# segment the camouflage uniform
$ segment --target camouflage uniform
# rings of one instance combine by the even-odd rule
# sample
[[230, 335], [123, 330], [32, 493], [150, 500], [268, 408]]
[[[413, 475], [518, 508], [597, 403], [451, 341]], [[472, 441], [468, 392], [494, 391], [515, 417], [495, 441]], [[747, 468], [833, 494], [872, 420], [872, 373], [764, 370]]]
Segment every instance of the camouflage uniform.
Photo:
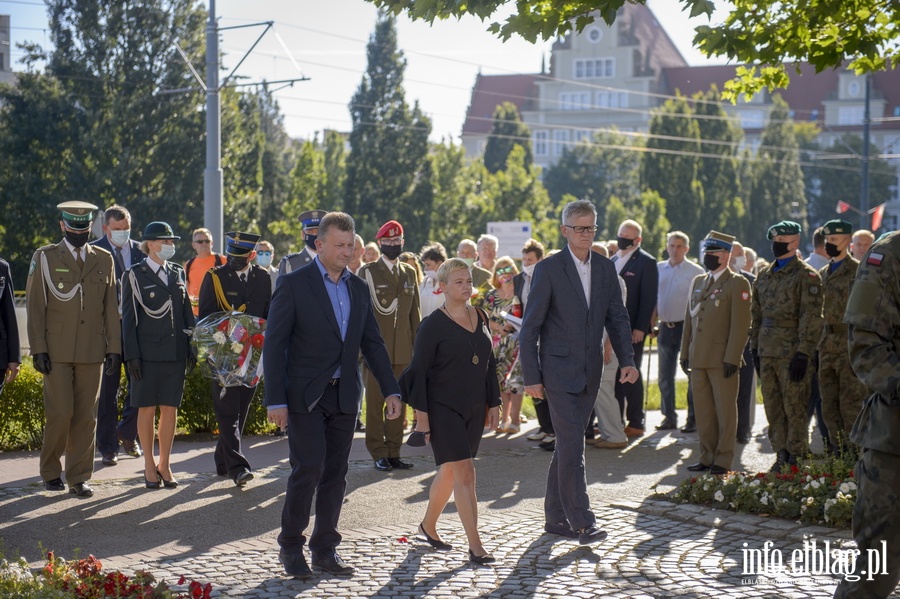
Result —
[[859, 487], [852, 521], [853, 537], [861, 553], [857, 559], [855, 570], [857, 574], [868, 567], [867, 549], [881, 550], [882, 540], [886, 542], [886, 575], [875, 575], [871, 581], [866, 574], [854, 582], [843, 580], [836, 590], [834, 597], [888, 597], [900, 580], [900, 433], [900, 318], [900, 235], [893, 233], [874, 244], [859, 265], [855, 283], [851, 292], [844, 321], [848, 326], [849, 350], [852, 367], [865, 385], [874, 392], [866, 401], [852, 429], [851, 440], [865, 450], [857, 465], [855, 474]]
[[847, 327], [843, 324], [844, 314], [859, 262], [849, 255], [830, 273], [831, 263], [818, 271], [822, 279], [823, 297], [823, 328], [819, 346], [819, 362], [818, 373], [823, 415], [832, 442], [839, 447], [846, 444], [853, 424], [867, 394], [867, 390], [852, 370], [848, 356]]
[[760, 377], [771, 445], [776, 452], [788, 451], [791, 456], [802, 456], [808, 452], [808, 418], [807, 413], [812, 372], [810, 367], [801, 381], [791, 381], [789, 374], [791, 361], [797, 352], [812, 357], [822, 331], [822, 304], [821, 281], [817, 271], [801, 260], [795, 258], [775, 272], [776, 262], [760, 272], [754, 284], [752, 299], [751, 349], [760, 356]]

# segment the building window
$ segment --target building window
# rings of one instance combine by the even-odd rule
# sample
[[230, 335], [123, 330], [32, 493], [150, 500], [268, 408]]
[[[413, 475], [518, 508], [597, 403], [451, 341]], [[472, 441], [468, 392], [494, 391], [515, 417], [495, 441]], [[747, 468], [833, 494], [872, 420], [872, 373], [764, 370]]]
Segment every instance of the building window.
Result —
[[848, 85], [848, 92], [849, 96], [854, 97], [858, 97], [860, 92], [860, 85], [858, 81], [851, 81]]
[[624, 108], [628, 107], [628, 92], [601, 91], [596, 93], [596, 106], [600, 108]]
[[864, 106], [841, 106], [838, 111], [838, 125], [859, 125], [863, 124], [864, 116]]
[[576, 79], [589, 78], [613, 78], [615, 75], [615, 64], [613, 58], [602, 58], [600, 59], [581, 59], [575, 60], [575, 68], [574, 70]]
[[591, 103], [591, 96], [590, 92], [579, 92], [577, 93], [563, 93], [559, 94], [559, 109], [563, 111], [576, 111], [589, 110], [593, 107]]
[[764, 112], [760, 110], [745, 110], [740, 112], [740, 119], [741, 127], [745, 129], [760, 129], [764, 127]]
[[600, 28], [596, 27], [590, 27], [587, 32], [587, 39], [592, 43], [597, 43], [601, 41], [603, 37], [603, 32]]
[[566, 145], [569, 139], [568, 130], [555, 130], [553, 133], [553, 156], [561, 156]]
[[547, 144], [548, 136], [548, 132], [543, 130], [533, 132], [533, 143], [534, 151], [536, 156], [546, 156], [548, 152]]

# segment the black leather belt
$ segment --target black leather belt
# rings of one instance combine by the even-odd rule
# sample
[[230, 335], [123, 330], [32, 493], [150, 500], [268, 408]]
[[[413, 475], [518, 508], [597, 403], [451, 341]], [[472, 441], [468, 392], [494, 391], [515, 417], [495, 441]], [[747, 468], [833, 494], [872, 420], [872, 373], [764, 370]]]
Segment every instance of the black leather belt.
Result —
[[333, 386], [337, 386], [340, 382], [340, 378], [332, 378], [328, 383], [328, 385]]
[[673, 329], [680, 325], [684, 325], [683, 324], [684, 321], [673, 322], [669, 322], [661, 321], [661, 324], [666, 326], [668, 328]]

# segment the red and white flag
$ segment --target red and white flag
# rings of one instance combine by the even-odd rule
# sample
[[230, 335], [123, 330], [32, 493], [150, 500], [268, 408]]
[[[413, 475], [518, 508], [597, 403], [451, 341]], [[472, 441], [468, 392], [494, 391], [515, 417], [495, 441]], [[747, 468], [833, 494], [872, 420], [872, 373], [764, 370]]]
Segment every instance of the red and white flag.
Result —
[[846, 212], [851, 209], [851, 205], [843, 201], [839, 200], [836, 208], [836, 212], [839, 214], [844, 214], [842, 213]]
[[884, 203], [874, 208], [871, 212], [872, 216], [871, 225], [871, 231], [874, 232], [881, 228], [885, 209], [887, 203]]

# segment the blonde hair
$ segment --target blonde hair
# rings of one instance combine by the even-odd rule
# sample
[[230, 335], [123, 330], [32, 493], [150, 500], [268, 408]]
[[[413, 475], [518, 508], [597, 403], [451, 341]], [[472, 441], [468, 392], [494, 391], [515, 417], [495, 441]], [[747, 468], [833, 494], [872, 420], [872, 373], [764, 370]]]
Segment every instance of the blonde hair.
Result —
[[450, 258], [440, 266], [437, 272], [437, 279], [439, 283], [447, 283], [451, 274], [456, 271], [466, 269], [471, 275], [471, 271], [467, 263], [461, 259], [457, 258]]
[[519, 273], [519, 271], [514, 260], [508, 256], [502, 256], [496, 260], [494, 267], [494, 273], [493, 271], [491, 282], [494, 288], [498, 288], [501, 286], [496, 273], [498, 269], [505, 267], [512, 267], [513, 273], [514, 275]]

